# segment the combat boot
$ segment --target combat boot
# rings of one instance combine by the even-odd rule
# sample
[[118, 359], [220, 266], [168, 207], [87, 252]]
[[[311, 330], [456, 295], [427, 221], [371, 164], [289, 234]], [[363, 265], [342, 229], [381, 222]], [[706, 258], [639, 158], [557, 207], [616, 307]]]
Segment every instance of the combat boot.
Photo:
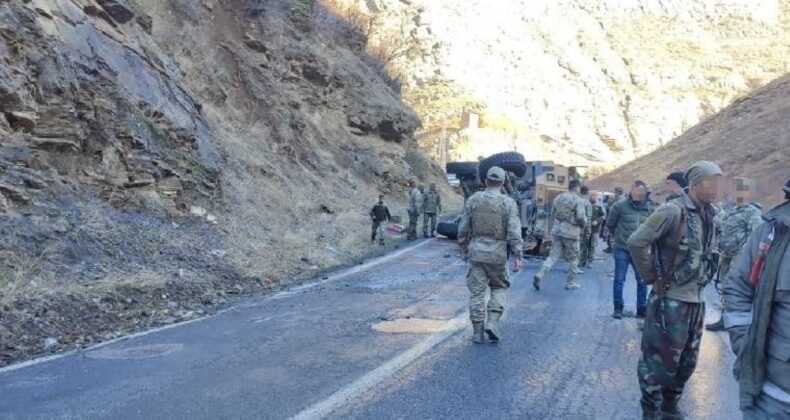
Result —
[[498, 324], [502, 314], [499, 312], [489, 312], [487, 321], [485, 327], [485, 332], [488, 336], [489, 340], [493, 342], [499, 342], [499, 337]]
[[542, 280], [542, 276], [539, 275], [541, 274], [536, 274], [533, 278], [533, 286], [536, 291], [539, 291], [540, 289], [541, 284]]
[[613, 318], [618, 319], [622, 319], [623, 317], [623, 305], [621, 305], [615, 304], [614, 307]]
[[722, 317], [717, 322], [711, 323], [705, 325], [705, 328], [710, 331], [720, 331], [724, 330], [724, 326]]
[[473, 332], [472, 341], [476, 344], [480, 344], [484, 342], [484, 322], [473, 322]]
[[664, 396], [661, 409], [661, 416], [662, 420], [682, 420], [686, 418], [682, 413], [679, 408], [679, 398], [676, 398]]

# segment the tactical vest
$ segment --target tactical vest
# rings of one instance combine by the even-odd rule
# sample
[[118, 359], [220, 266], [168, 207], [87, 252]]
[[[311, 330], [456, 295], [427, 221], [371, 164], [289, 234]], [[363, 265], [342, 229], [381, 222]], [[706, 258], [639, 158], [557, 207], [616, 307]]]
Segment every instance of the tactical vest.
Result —
[[471, 210], [470, 219], [471, 217], [472, 233], [473, 237], [484, 237], [499, 240], [506, 240], [507, 236], [507, 225], [508, 217], [507, 204], [504, 196], [496, 195], [489, 195], [477, 203]]
[[707, 271], [711, 262], [712, 247], [714, 236], [714, 226], [711, 219], [706, 233], [703, 227], [704, 222], [699, 212], [688, 212], [682, 199], [677, 199], [670, 202], [681, 209], [681, 220], [684, 225], [680, 227], [681, 235], [677, 246], [673, 276], [673, 281], [679, 285], [695, 282], [700, 285], [705, 286], [710, 280]]

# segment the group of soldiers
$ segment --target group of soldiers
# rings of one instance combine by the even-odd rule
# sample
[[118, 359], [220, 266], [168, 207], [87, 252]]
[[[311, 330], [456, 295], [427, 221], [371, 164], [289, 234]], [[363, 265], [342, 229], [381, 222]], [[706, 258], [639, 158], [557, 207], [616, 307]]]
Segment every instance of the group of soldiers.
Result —
[[[735, 372], [739, 383], [741, 407], [745, 418], [790, 418], [790, 225], [790, 180], [784, 188], [786, 201], [760, 218], [760, 206], [748, 201], [753, 182], [736, 178], [735, 206], [725, 212], [714, 206], [722, 186], [723, 172], [716, 163], [701, 160], [684, 171], [670, 174], [665, 183], [670, 193], [662, 206], [654, 203], [644, 182], [636, 181], [629, 192], [610, 204], [607, 212], [598, 202], [597, 197], [576, 181], [569, 182], [568, 190], [553, 201], [552, 247], [549, 256], [533, 278], [533, 286], [539, 291], [543, 279], [560, 256], [569, 262], [565, 289], [578, 290], [579, 265], [588, 266], [592, 261], [596, 233], [605, 224], [611, 238], [615, 263], [615, 280], [613, 286], [614, 318], [623, 317], [622, 289], [629, 265], [633, 268], [638, 286], [636, 316], [644, 319], [640, 357], [637, 369], [642, 396], [641, 403], [644, 419], [683, 419], [679, 404], [686, 383], [696, 368], [702, 335], [705, 310], [704, 288], [716, 277], [722, 283], [724, 308], [722, 322], [709, 325], [711, 329], [727, 328], [737, 357]], [[509, 286], [508, 249], [518, 256], [522, 245], [521, 228], [515, 201], [500, 192], [506, 177], [505, 170], [494, 166], [487, 173], [485, 191], [477, 192], [467, 200], [457, 232], [462, 258], [471, 264], [466, 280], [470, 295], [470, 315], [475, 343], [500, 341], [499, 322], [506, 305], [506, 292]], [[513, 272], [521, 269], [521, 257], [513, 258]], [[722, 259], [716, 270], [717, 252]]]
[[[418, 220], [421, 214], [423, 218], [423, 235], [425, 238], [434, 237], [438, 218], [442, 211], [442, 203], [441, 198], [435, 183], [431, 183], [426, 193], [424, 186], [414, 186], [409, 194], [409, 206], [407, 210], [409, 217], [409, 224], [407, 230], [407, 237], [410, 241], [417, 238], [417, 230]], [[375, 243], [378, 237], [379, 245], [384, 245], [386, 236], [386, 224], [392, 220], [391, 214], [388, 208], [384, 202], [384, 196], [380, 194], [378, 202], [374, 205], [369, 214], [370, 219], [372, 223], [371, 243]]]

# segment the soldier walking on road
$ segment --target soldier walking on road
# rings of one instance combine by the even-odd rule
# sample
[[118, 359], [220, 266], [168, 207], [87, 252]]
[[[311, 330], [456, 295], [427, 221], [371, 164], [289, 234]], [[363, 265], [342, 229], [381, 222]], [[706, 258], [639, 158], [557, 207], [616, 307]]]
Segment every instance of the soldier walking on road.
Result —
[[533, 287], [539, 291], [542, 280], [555, 263], [557, 259], [561, 256], [567, 261], [568, 265], [567, 279], [565, 289], [570, 290], [578, 289], [580, 285], [576, 282], [577, 270], [580, 248], [579, 242], [582, 231], [587, 222], [584, 205], [579, 197], [580, 183], [576, 180], [571, 180], [568, 185], [569, 191], [561, 194], [554, 199], [552, 209], [555, 220], [551, 231], [552, 241], [549, 255], [540, 269], [533, 279]]
[[409, 205], [408, 209], [409, 223], [407, 231], [407, 239], [412, 240], [416, 239], [417, 233], [418, 220], [422, 209], [424, 187], [421, 184], [420, 186], [416, 186], [410, 191], [409, 198]]
[[592, 229], [593, 211], [593, 206], [590, 197], [589, 187], [585, 185], [580, 188], [580, 197], [584, 203], [586, 222], [580, 238], [580, 257], [577, 269], [577, 274], [584, 274], [580, 267], [586, 267], [589, 254], [589, 245], [591, 242]]
[[[724, 287], [727, 274], [733, 261], [736, 261], [753, 230], [762, 222], [762, 207], [757, 203], [749, 202], [754, 183], [751, 179], [739, 177], [735, 179], [735, 193], [736, 207], [725, 213], [717, 227], [718, 248], [720, 256], [717, 280]], [[706, 325], [706, 329], [713, 331], [720, 331], [725, 328], [721, 318], [716, 322]]]
[[[498, 323], [506, 305], [506, 292], [510, 285], [507, 264], [509, 247], [514, 253], [513, 270], [517, 272], [521, 267], [522, 244], [521, 227], [517, 206], [514, 200], [500, 192], [506, 177], [505, 171], [498, 167], [493, 167], [487, 172], [486, 183], [487, 190], [473, 194], [465, 204], [458, 230], [458, 239], [463, 260], [470, 262], [470, 269], [467, 275], [467, 285], [470, 291], [470, 316], [473, 327], [473, 342], [481, 344], [484, 340], [484, 332], [492, 342], [497, 342], [500, 337]], [[491, 290], [487, 306], [485, 300], [487, 290]]]
[[644, 419], [683, 419], [678, 405], [686, 383], [695, 370], [702, 336], [705, 307], [703, 291], [709, 279], [708, 275], [715, 236], [713, 203], [717, 197], [722, 171], [716, 163], [701, 161], [692, 165], [685, 174], [690, 186], [689, 192], [661, 206], [630, 237], [627, 243], [637, 270], [646, 282], [653, 285], [648, 302], [641, 347], [642, 353], [638, 363], [638, 376], [642, 395], [641, 402]]
[[424, 237], [435, 237], [435, 230], [437, 222], [437, 215], [441, 213], [442, 209], [441, 199], [436, 187], [436, 183], [431, 183], [429, 191], [423, 195], [423, 210], [424, 214], [423, 229], [423, 233]]
[[785, 202], [764, 214], [765, 222], [756, 228], [729, 274], [723, 288], [725, 305], [724, 320], [736, 358], [734, 371], [739, 387], [740, 402], [744, 419], [790, 419], [790, 179], [784, 187]]
[[624, 306], [623, 289], [629, 266], [633, 267], [637, 285], [636, 314], [637, 318], [643, 318], [645, 314], [647, 293], [647, 285], [643, 283], [634, 261], [628, 249], [627, 240], [650, 215], [653, 211], [652, 204], [647, 197], [646, 185], [640, 181], [636, 181], [628, 194], [613, 205], [607, 217], [607, 226], [610, 233], [614, 238], [614, 255], [615, 268], [613, 286], [613, 318], [622, 319]]
[[381, 195], [379, 197], [379, 201], [375, 204], [370, 212], [370, 216], [372, 223], [371, 243], [375, 243], [377, 235], [378, 235], [380, 245], [385, 245], [385, 230], [384, 228], [386, 223], [392, 219], [389, 211], [383, 200], [385, 196]]

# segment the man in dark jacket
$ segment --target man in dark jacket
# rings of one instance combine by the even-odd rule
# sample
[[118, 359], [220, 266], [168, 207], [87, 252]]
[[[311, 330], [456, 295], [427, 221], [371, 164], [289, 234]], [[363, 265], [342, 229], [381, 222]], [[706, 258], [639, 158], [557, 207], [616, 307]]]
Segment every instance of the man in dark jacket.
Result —
[[380, 194], [378, 203], [374, 206], [370, 212], [370, 216], [372, 223], [371, 243], [375, 243], [377, 235], [378, 234], [380, 246], [385, 244], [385, 235], [384, 228], [385, 222], [391, 221], [391, 216], [387, 206], [383, 203], [384, 196]]
[[623, 316], [624, 301], [623, 296], [623, 289], [629, 266], [634, 267], [634, 272], [637, 283], [637, 294], [636, 311], [637, 317], [643, 318], [645, 314], [647, 287], [641, 280], [640, 274], [635, 267], [627, 246], [627, 241], [629, 237], [650, 215], [653, 211], [652, 203], [648, 199], [647, 190], [644, 183], [636, 181], [630, 192], [624, 198], [617, 201], [612, 207], [607, 218], [607, 228], [613, 237], [615, 268], [613, 290], [613, 302], [614, 306], [613, 317], [620, 320]]
[[666, 202], [680, 197], [688, 186], [688, 183], [685, 179], [683, 171], [676, 171], [678, 172], [673, 172], [668, 175], [665, 182], [665, 189], [667, 193]]
[[723, 316], [726, 329], [729, 333], [733, 350], [737, 357], [734, 368], [734, 372], [739, 385], [740, 404], [745, 419], [790, 419], [790, 179], [784, 187], [785, 202], [767, 212], [763, 217], [765, 222], [752, 232], [743, 250], [727, 275], [723, 290], [725, 307]]

